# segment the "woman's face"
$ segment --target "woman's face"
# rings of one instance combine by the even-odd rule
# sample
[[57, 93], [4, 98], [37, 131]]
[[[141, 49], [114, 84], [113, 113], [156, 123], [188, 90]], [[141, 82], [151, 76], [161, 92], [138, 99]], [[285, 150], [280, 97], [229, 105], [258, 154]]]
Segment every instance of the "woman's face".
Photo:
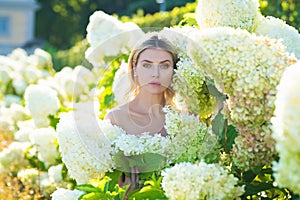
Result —
[[171, 81], [173, 74], [173, 67], [174, 63], [173, 62], [172, 55], [168, 52], [162, 49], [155, 48], [151, 48], [143, 51], [139, 56], [136, 66], [136, 72], [138, 83], [140, 87], [140, 90], [145, 90], [153, 94], [157, 94], [162, 93], [168, 88], [171, 83]]

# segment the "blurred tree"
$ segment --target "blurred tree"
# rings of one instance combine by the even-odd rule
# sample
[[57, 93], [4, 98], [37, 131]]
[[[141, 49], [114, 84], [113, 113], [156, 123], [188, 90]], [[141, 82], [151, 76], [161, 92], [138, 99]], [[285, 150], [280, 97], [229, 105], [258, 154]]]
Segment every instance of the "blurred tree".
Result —
[[300, 31], [300, 0], [260, 0], [261, 10], [262, 14], [266, 16], [273, 16], [281, 19], [285, 21], [290, 25], [294, 27], [299, 31]]
[[[114, 0], [113, 2], [110, 0], [99, 0], [95, 1], [89, 0], [70, 0], [66, 1], [56, 0], [37, 0], [41, 6], [41, 9], [37, 12], [36, 23], [36, 36], [44, 39], [52, 45], [59, 49], [65, 49], [69, 48], [74, 44], [84, 38], [86, 34], [86, 27], [88, 23], [90, 14], [97, 10], [101, 10], [109, 14], [116, 14], [120, 16], [125, 15], [131, 15], [137, 12], [138, 9], [143, 9], [145, 13], [154, 13], [159, 11], [159, 4], [154, 0]], [[166, 8], [169, 10], [176, 6], [184, 5], [188, 2], [196, 1], [194, 0], [167, 0]]]

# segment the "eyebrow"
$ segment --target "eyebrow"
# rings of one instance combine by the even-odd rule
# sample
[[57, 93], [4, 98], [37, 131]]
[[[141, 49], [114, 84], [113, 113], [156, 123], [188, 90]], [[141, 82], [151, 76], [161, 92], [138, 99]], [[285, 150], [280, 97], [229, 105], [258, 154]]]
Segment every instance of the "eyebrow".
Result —
[[[146, 59], [142, 59], [144, 60], [141, 60], [141, 62], [145, 62], [154, 63], [151, 61]], [[171, 62], [170, 63], [172, 62], [168, 59], [166, 60], [164, 60], [159, 63]]]

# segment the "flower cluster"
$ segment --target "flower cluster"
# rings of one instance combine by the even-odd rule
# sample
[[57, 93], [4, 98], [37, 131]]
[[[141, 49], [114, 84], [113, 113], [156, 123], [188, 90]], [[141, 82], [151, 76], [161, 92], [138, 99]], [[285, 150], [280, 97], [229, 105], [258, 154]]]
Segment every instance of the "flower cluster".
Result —
[[261, 127], [238, 129], [239, 134], [236, 138], [232, 150], [231, 154], [234, 165], [240, 169], [247, 170], [254, 166], [270, 165], [274, 159], [277, 155], [277, 152], [275, 150], [275, 142], [272, 136], [271, 126], [269, 122], [266, 124], [261, 126]]
[[16, 126], [18, 122], [23, 121], [30, 118], [29, 115], [28, 111], [22, 106], [16, 103], [12, 103], [8, 108], [3, 106], [2, 108], [0, 105], [0, 129], [5, 130], [11, 131], [15, 131], [16, 130]]
[[54, 90], [46, 86], [38, 85], [30, 85], [28, 88], [27, 86], [24, 96], [26, 108], [28, 109], [37, 127], [46, 127], [49, 125], [49, 121], [48, 116], [56, 114], [57, 111], [60, 107], [60, 102], [57, 96], [57, 92]]
[[190, 34], [195, 31], [198, 31], [198, 29], [194, 27], [188, 26], [184, 26], [182, 27], [169, 27], [171, 28], [164, 27], [164, 29], [159, 32], [159, 34], [168, 39], [174, 46], [178, 55], [178, 57], [183, 58], [181, 57], [186, 57], [187, 47], [188, 42], [193, 38], [190, 38], [189, 36]]
[[299, 145], [300, 139], [300, 125], [299, 121], [300, 117], [300, 86], [299, 82], [300, 70], [300, 62], [298, 62], [286, 69], [276, 90], [278, 90], [275, 103], [276, 107], [274, 114], [275, 115], [272, 119], [273, 129], [273, 136], [276, 141], [276, 148], [279, 153], [280, 158], [278, 162], [274, 164], [273, 168], [275, 172], [274, 174], [276, 182], [283, 187], [287, 187], [294, 191], [295, 193], [300, 194], [300, 184], [299, 186], [300, 178], [299, 168], [300, 162], [300, 149]]
[[44, 79], [38, 81], [38, 85], [46, 86], [51, 88], [57, 92], [59, 98], [66, 107], [71, 102], [87, 101], [93, 99], [93, 96], [89, 87], [96, 85], [98, 80], [99, 76], [95, 71], [92, 71], [80, 65], [78, 65], [73, 69], [69, 67], [64, 67], [61, 71], [57, 72], [54, 76], [50, 76]]
[[38, 178], [37, 178], [39, 175], [40, 174], [38, 170], [34, 168], [29, 168], [31, 169], [23, 169], [18, 172], [17, 176], [21, 182], [25, 185], [27, 185], [32, 184], [37, 182]]
[[277, 39], [282, 40], [283, 44], [287, 47], [287, 51], [295, 54], [295, 55], [299, 60], [300, 58], [300, 35], [297, 30], [293, 27], [289, 25], [284, 21], [278, 18], [276, 18], [271, 16], [263, 17], [265, 16], [260, 16], [260, 20], [259, 20], [255, 30], [254, 32], [258, 35], [262, 35], [269, 36], [269, 37]]
[[80, 196], [84, 194], [84, 192], [79, 190], [70, 190], [62, 188], [60, 188], [55, 191], [55, 192], [51, 194], [52, 200], [71, 200], [75, 199], [74, 200], [79, 198]]
[[[287, 53], [285, 47], [280, 41], [266, 37], [259, 37], [244, 30], [240, 30], [227, 27], [219, 27], [217, 28], [205, 29], [193, 34], [194, 42], [192, 40], [188, 49], [189, 55], [196, 64], [203, 66], [210, 77], [215, 80], [216, 85], [220, 91], [228, 96], [225, 106], [224, 113], [230, 124], [233, 124], [241, 135], [247, 135], [240, 132], [251, 129], [250, 134], [255, 138], [260, 138], [261, 133], [265, 131], [261, 125], [269, 122], [274, 109], [274, 103], [276, 91], [276, 87], [285, 68], [296, 62], [296, 58]], [[267, 144], [273, 143], [270, 141], [263, 141], [264, 145], [259, 145], [259, 149], [256, 148], [255, 152], [261, 151], [265, 152], [264, 148], [269, 148]], [[201, 55], [197, 50], [199, 47], [206, 52], [206, 55]], [[264, 158], [263, 161], [268, 161], [272, 159]], [[210, 60], [207, 59], [207, 55], [210, 55]], [[246, 152], [246, 150], [237, 152], [238, 153]], [[269, 135], [268, 130], [264, 135]], [[273, 155], [264, 154], [267, 157]], [[247, 159], [241, 162], [247, 163]], [[246, 154], [241, 157], [246, 158]], [[271, 137], [265, 137], [266, 140]], [[240, 145], [246, 147], [249, 145]], [[272, 151], [273, 147], [268, 150]]]
[[38, 152], [37, 153], [38, 159], [43, 162], [47, 165], [54, 164], [59, 155], [57, 149], [57, 136], [55, 130], [51, 127], [49, 128], [41, 128], [33, 130], [32, 132], [29, 136], [29, 138], [34, 147], [34, 151]]
[[234, 199], [240, 196], [244, 193], [243, 187], [237, 186], [238, 179], [231, 174], [229, 175], [227, 171], [219, 165], [215, 164], [207, 164], [202, 161], [198, 164], [184, 163], [176, 164], [174, 167], [165, 169], [162, 173], [163, 178], [162, 183], [163, 190], [164, 190], [167, 197], [171, 200], [179, 200], [184, 199], [188, 200], [213, 199]]
[[1, 152], [0, 153], [0, 170], [2, 173], [8, 171], [12, 170], [13, 171], [17, 171], [28, 165], [28, 160], [25, 159], [24, 156], [25, 153], [30, 146], [30, 143], [28, 142], [13, 142], [6, 148]]
[[90, 179], [102, 177], [101, 176], [106, 172], [113, 168], [112, 155], [113, 149], [111, 146], [110, 142], [103, 134], [102, 130], [107, 131], [101, 128], [98, 117], [98, 109], [93, 106], [97, 104], [96, 102], [90, 102], [75, 106], [76, 110], [60, 114], [60, 120], [57, 126], [57, 133], [60, 153], [61, 152], [63, 161], [68, 169], [70, 176], [76, 180], [78, 184], [88, 183]]
[[[169, 156], [168, 154], [169, 159], [177, 162], [188, 161], [192, 162], [198, 159], [203, 159], [209, 154], [214, 151], [217, 154], [216, 148], [217, 144], [217, 138], [212, 134], [210, 130], [206, 125], [199, 121], [198, 116], [192, 115], [186, 112], [180, 112], [171, 107], [166, 107], [162, 110], [167, 113], [166, 114], [165, 128], [171, 141], [171, 144], [168, 148]], [[205, 158], [209, 160], [214, 158]], [[212, 155], [213, 156], [219, 157], [216, 155]]]
[[197, 5], [196, 12], [196, 19], [200, 29], [205, 28], [211, 28], [219, 26], [229, 26], [229, 27], [245, 29], [251, 32], [254, 30], [259, 14], [258, 10], [259, 6], [259, 0], [199, 0]]
[[14, 97], [15, 100], [12, 102], [17, 102], [21, 101], [20, 95], [21, 96], [23, 95], [28, 85], [37, 83], [38, 80], [46, 77], [50, 75], [53, 71], [52, 64], [51, 55], [45, 51], [41, 49], [36, 49], [32, 55], [28, 55], [26, 51], [22, 49], [18, 48], [13, 51], [7, 56], [0, 56], [0, 63], [1, 67], [0, 72], [0, 92], [9, 97], [5, 99], [7, 104], [10, 105], [8, 99], [9, 98]]
[[151, 134], [145, 132], [139, 136], [132, 135], [124, 133], [125, 134], [122, 134], [114, 140], [112, 141], [112, 145], [119, 151], [123, 151], [125, 156], [138, 155], [145, 153], [152, 153], [164, 155], [167, 153], [165, 147], [170, 146], [170, 142], [169, 138], [159, 135], [161, 134], [149, 135]]
[[127, 63], [123, 63], [119, 66], [121, 67], [116, 71], [114, 78], [114, 83], [113, 81], [112, 89], [114, 94], [114, 98], [120, 105], [127, 102], [127, 100], [131, 99], [130, 94], [128, 94], [128, 92], [130, 87], [130, 83], [128, 71], [127, 67], [128, 65]]
[[213, 96], [210, 95], [209, 91], [205, 82], [205, 78], [206, 74], [201, 68], [196, 66], [189, 58], [183, 58], [178, 61], [177, 66], [173, 80], [172, 88], [176, 93], [176, 97], [177, 101], [182, 102], [186, 106], [189, 111], [194, 113], [200, 115], [201, 118], [208, 118], [211, 114], [213, 110], [213, 106], [214, 100]]
[[101, 11], [95, 11], [90, 17], [90, 21], [87, 27], [87, 39], [90, 45], [88, 49], [85, 54], [87, 59], [95, 66], [100, 66], [104, 58], [110, 56], [116, 56], [120, 53], [124, 52], [127, 53], [128, 49], [132, 48], [136, 41], [144, 34], [142, 30], [135, 24], [131, 22], [123, 23], [116, 18]]

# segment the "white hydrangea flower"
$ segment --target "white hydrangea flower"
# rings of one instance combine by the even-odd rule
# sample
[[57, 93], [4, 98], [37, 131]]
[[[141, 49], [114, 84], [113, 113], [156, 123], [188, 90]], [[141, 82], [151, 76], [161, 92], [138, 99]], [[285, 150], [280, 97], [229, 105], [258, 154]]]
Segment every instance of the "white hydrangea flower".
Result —
[[172, 84], [172, 88], [176, 93], [176, 99], [184, 104], [187, 109], [191, 112], [200, 115], [201, 118], [205, 118], [209, 117], [212, 113], [213, 109], [213, 105], [216, 100], [211, 96], [205, 84], [205, 80], [207, 75], [205, 71], [200, 67], [196, 66], [191, 60], [191, 59], [186, 57], [182, 57], [177, 63], [177, 68], [174, 75]]
[[26, 81], [28, 85], [30, 84], [34, 84], [38, 82], [38, 80], [45, 78], [51, 75], [48, 74], [50, 73], [46, 73], [44, 74], [42, 70], [38, 69], [37, 67], [32, 64], [29, 64], [29, 65], [17, 72], [15, 73], [17, 73], [23, 77]]
[[[192, 115], [184, 111], [180, 112], [171, 107], [164, 107], [163, 111], [166, 112], [165, 128], [169, 136], [171, 141], [171, 145], [167, 147], [167, 151], [169, 160], [178, 162], [183, 161], [194, 161], [198, 159], [204, 159], [205, 156], [213, 151], [217, 143], [217, 138], [211, 132], [206, 125], [202, 123], [196, 115]], [[208, 147], [205, 143], [209, 144]]]
[[30, 120], [18, 121], [17, 124], [17, 130], [14, 135], [15, 140], [21, 142], [30, 142], [29, 135], [36, 129], [37, 129], [33, 120], [31, 118]]
[[122, 134], [112, 141], [112, 145], [119, 151], [123, 151], [125, 156], [138, 155], [145, 153], [154, 153], [162, 155], [166, 155], [166, 153], [167, 153], [165, 148], [171, 144], [170, 138], [162, 136], [159, 134], [151, 135], [148, 133], [144, 133], [140, 136], [130, 135], [132, 134], [126, 134], [124, 131], [124, 134]]
[[254, 30], [256, 23], [258, 19], [258, 15], [259, 1], [257, 0], [199, 0], [197, 5], [196, 12], [196, 19], [200, 28], [200, 29], [207, 28], [211, 28], [219, 26], [229, 26], [229, 27], [245, 29], [251, 32]]
[[187, 50], [187, 46], [189, 42], [192, 38], [190, 38], [190, 34], [198, 30], [197, 28], [189, 26], [185, 26], [181, 27], [163, 27], [165, 28], [158, 33], [165, 38], [166, 38], [175, 46], [178, 57], [186, 57]]
[[125, 63], [122, 63], [120, 67], [115, 74], [113, 83], [112, 88], [114, 95], [115, 100], [119, 103], [117, 104], [123, 104], [127, 102], [128, 101], [126, 100], [131, 98], [126, 96], [128, 92], [131, 85], [129, 78], [129, 76], [127, 66], [129, 64]]
[[284, 21], [278, 18], [277, 18], [270, 16], [264, 17], [266, 16], [260, 16], [260, 19], [254, 32], [255, 33], [259, 35], [264, 35], [277, 39], [282, 40], [283, 44], [287, 47], [287, 51], [295, 54], [295, 55], [299, 60], [300, 58], [300, 35], [298, 31], [293, 27], [289, 25]]
[[15, 132], [14, 137], [16, 141], [23, 142], [28, 142], [30, 141], [29, 136], [34, 129], [33, 128], [29, 128], [25, 127], [21, 129], [19, 129], [19, 130]]
[[[131, 49], [136, 45], [137, 39], [141, 38], [144, 34], [144, 33], [140, 27], [136, 24], [132, 22], [124, 22], [122, 28], [124, 33], [128, 39], [128, 41], [126, 45], [129, 49]], [[124, 54], [129, 52], [125, 49], [121, 49], [124, 51], [125, 50]]]
[[[4, 67], [1, 67], [0, 72], [0, 91], [4, 93], [6, 89], [6, 87], [8, 83], [12, 78], [11, 77], [9, 69]], [[1, 56], [0, 58], [1, 60]]]
[[41, 179], [39, 184], [41, 191], [42, 194], [47, 198], [49, 198], [52, 193], [59, 187], [63, 187], [59, 184], [54, 183], [47, 177]]
[[[274, 141], [270, 136], [270, 132], [268, 126], [261, 126], [261, 124], [268, 124], [273, 114], [276, 89], [284, 69], [296, 62], [296, 58], [292, 55], [286, 52], [286, 47], [278, 40], [252, 34], [244, 30], [227, 27], [219, 27], [215, 28], [207, 28], [191, 34], [194, 39], [189, 41], [188, 54], [192, 61], [205, 70], [209, 76], [214, 80], [217, 87], [222, 93], [227, 95], [228, 99], [226, 100], [223, 112], [229, 123], [234, 125], [239, 133], [236, 143], [237, 149], [233, 148], [234, 155], [238, 157], [234, 160], [238, 161], [236, 165], [246, 170], [254, 166], [268, 164], [273, 160], [276, 153], [274, 150]], [[248, 136], [259, 142], [258, 148], [250, 146], [250, 142], [243, 137]], [[204, 55], [198, 51], [199, 48], [204, 50]], [[263, 131], [264, 137], [260, 136]]]
[[23, 95], [28, 85], [27, 84], [26, 80], [21, 76], [20, 76], [17, 78], [13, 79], [12, 84], [15, 90], [18, 95]]
[[25, 185], [28, 185], [37, 183], [38, 177], [40, 173], [39, 172], [36, 168], [31, 168], [29, 169], [21, 169], [17, 174], [18, 179]]
[[[55, 74], [54, 77], [47, 77], [47, 79], [38, 81], [39, 85], [47, 86], [55, 90], [58, 94], [59, 99], [61, 99], [63, 104], [66, 106], [71, 102], [79, 102], [81, 96], [85, 95], [89, 96], [90, 91], [89, 87], [96, 85], [99, 78], [93, 72], [88, 69], [84, 67], [79, 65], [73, 69], [69, 67], [65, 67], [60, 71]], [[91, 97], [86, 99], [88, 100], [92, 98]]]
[[207, 164], [202, 161], [196, 164], [187, 163], [183, 163], [177, 164], [170, 168], [165, 169], [162, 173], [163, 178], [161, 183], [167, 197], [171, 200], [192, 200], [209, 199], [213, 200], [218, 199], [220, 200], [225, 199], [234, 199], [240, 196], [244, 193], [244, 188], [237, 185], [239, 179], [236, 178], [222, 167], [216, 164]]
[[81, 65], [79, 65], [75, 67], [73, 71], [75, 72], [72, 72], [82, 79], [88, 84], [95, 84], [97, 80], [95, 79], [100, 77], [97, 77], [99, 76], [94, 75], [92, 71], [85, 67]]
[[300, 70], [300, 62], [298, 61], [297, 63], [291, 66], [285, 70], [281, 79], [280, 83], [277, 88], [277, 92], [275, 104], [276, 106], [274, 113], [275, 116], [272, 118], [273, 130], [273, 136], [276, 141], [276, 148], [279, 153], [280, 158], [278, 162], [273, 165], [274, 172], [275, 180], [279, 185], [283, 187], [287, 187], [296, 193], [300, 195], [300, 184], [299, 186], [300, 178], [299, 168], [300, 162], [300, 149], [299, 145], [300, 139], [300, 126], [299, 122], [300, 116], [300, 86], [299, 82]]
[[127, 54], [126, 48], [131, 48], [137, 39], [138, 40], [144, 33], [138, 26], [133, 23], [123, 23], [116, 18], [101, 11], [95, 11], [90, 17], [90, 21], [87, 27], [87, 39], [90, 45], [90, 46], [85, 53], [86, 58], [95, 66], [99, 67], [102, 66], [103, 60], [105, 56], [117, 56], [120, 52], [125, 51]]
[[42, 49], [38, 48], [37, 47], [34, 51], [33, 55], [29, 56], [29, 58], [28, 58], [31, 62], [32, 63], [39, 69], [45, 69], [52, 70], [53, 65], [52, 61], [52, 57], [51, 57], [50, 53], [47, 52]]
[[79, 198], [80, 196], [84, 194], [84, 192], [79, 190], [71, 190], [62, 188], [58, 188], [55, 192], [51, 194], [52, 200], [75, 200]]
[[27, 166], [30, 163], [24, 157], [25, 151], [29, 148], [31, 144], [28, 142], [12, 142], [8, 147], [2, 150], [2, 152], [0, 152], [0, 171], [2, 172], [6, 172], [7, 170], [11, 170], [18, 171], [23, 168]]
[[12, 59], [17, 61], [20, 60], [26, 60], [28, 56], [27, 52], [23, 49], [21, 48], [18, 48], [14, 49], [10, 54], [9, 53], [7, 57], [8, 57]]
[[24, 96], [26, 108], [28, 109], [37, 126], [40, 127], [44, 127], [48, 126], [49, 122], [50, 121], [46, 118], [50, 115], [54, 115], [60, 107], [60, 102], [57, 96], [57, 92], [54, 90], [46, 86], [40, 85], [30, 85], [26, 90]]
[[22, 98], [16, 95], [10, 94], [6, 94], [4, 97], [5, 102], [5, 106], [8, 107], [9, 107], [13, 104], [15, 103], [18, 104], [21, 102]]
[[88, 183], [90, 179], [101, 177], [106, 172], [113, 168], [113, 163], [111, 154], [113, 150], [108, 139], [103, 134], [102, 130], [99, 125], [100, 123], [98, 117], [98, 110], [95, 111], [92, 104], [86, 106], [80, 105], [77, 110], [66, 113], [61, 113], [59, 123], [57, 124], [57, 128], [59, 148], [62, 155], [62, 159], [66, 166], [71, 177], [75, 179], [78, 184]]
[[60, 165], [52, 166], [48, 169], [48, 173], [49, 179], [51, 182], [59, 183], [63, 180], [62, 173], [62, 166], [63, 168], [62, 164], [58, 164]]
[[57, 149], [57, 138], [55, 130], [51, 127], [47, 128], [40, 128], [33, 131], [29, 136], [29, 138], [31, 142], [34, 146], [35, 150], [38, 154], [38, 159], [43, 162], [47, 165], [52, 164], [54, 164], [59, 155]]
[[26, 109], [22, 106], [18, 104], [14, 103], [12, 103], [8, 108], [6, 107], [0, 107], [0, 126], [5, 130], [15, 131], [17, 129], [16, 125], [18, 121], [22, 121], [27, 119], [30, 117], [29, 114]]

